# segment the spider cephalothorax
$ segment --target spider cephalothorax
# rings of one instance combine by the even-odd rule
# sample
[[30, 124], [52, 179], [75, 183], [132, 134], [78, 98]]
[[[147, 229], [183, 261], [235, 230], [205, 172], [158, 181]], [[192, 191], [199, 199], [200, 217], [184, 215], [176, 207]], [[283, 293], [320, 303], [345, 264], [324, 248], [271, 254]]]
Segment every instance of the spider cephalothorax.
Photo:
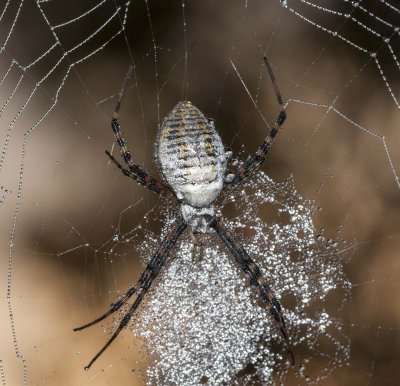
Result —
[[[158, 249], [149, 261], [138, 282], [137, 287], [131, 287], [119, 300], [112, 304], [107, 312], [93, 321], [74, 330], [79, 331], [99, 322], [119, 310], [124, 306], [128, 306], [128, 310], [119, 323], [118, 327], [108, 341], [87, 366], [88, 369], [127, 325], [164, 265], [170, 252], [188, 225], [192, 233], [216, 233], [224, 243], [243, 271], [248, 275], [251, 284], [257, 286], [261, 296], [268, 308], [287, 345], [293, 364], [294, 358], [288, 339], [281, 306], [268, 283], [255, 262], [217, 215], [213, 205], [214, 201], [225, 189], [239, 184], [263, 163], [268, 150], [286, 117], [285, 108], [269, 62], [263, 58], [273, 84], [281, 110], [272, 128], [256, 152], [236, 168], [233, 174], [226, 175], [226, 164], [230, 154], [226, 152], [212, 120], [206, 118], [203, 113], [189, 101], [179, 102], [166, 118], [159, 130], [156, 146], [156, 158], [164, 181], [153, 178], [141, 167], [133, 162], [132, 157], [121, 134], [118, 119], [122, 99], [133, 70], [132, 65], [124, 81], [112, 119], [111, 125], [123, 159], [128, 168], [125, 168], [107, 151], [108, 156], [123, 173], [153, 191], [168, 197], [176, 204], [181, 205], [181, 215], [174, 226], [161, 242]], [[129, 305], [128, 300], [135, 295], [135, 301]]]
[[214, 228], [210, 226], [212, 222], [215, 217], [215, 210], [213, 206], [211, 206], [200, 208], [195, 207], [188, 204], [182, 203], [181, 206], [181, 213], [184, 220], [187, 225], [190, 226], [192, 233], [215, 233]]

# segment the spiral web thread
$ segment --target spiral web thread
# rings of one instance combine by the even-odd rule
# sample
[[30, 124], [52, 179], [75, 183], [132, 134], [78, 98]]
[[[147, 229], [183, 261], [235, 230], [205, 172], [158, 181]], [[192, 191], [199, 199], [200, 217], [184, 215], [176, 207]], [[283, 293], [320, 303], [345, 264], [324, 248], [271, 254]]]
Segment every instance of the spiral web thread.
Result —
[[[398, 24], [400, 13], [400, 9], [388, 1], [383, 0], [367, 3], [360, 1], [345, 0], [332, 3], [327, 6], [317, 1], [297, 0], [283, 0], [281, 4], [292, 13], [307, 23], [329, 35], [344, 42], [364, 54], [368, 61], [373, 61], [396, 107], [400, 110], [399, 98], [393, 90], [391, 83], [396, 80], [397, 74], [400, 69], [399, 54], [398, 50], [400, 37], [400, 28]], [[385, 55], [389, 55], [391, 61], [385, 69], [382, 62]], [[357, 29], [351, 34], [348, 25]], [[336, 21], [333, 27], [328, 27], [332, 20]]]
[[[7, 107], [11, 109], [11, 118], [7, 117], [4, 125], [5, 129], [2, 134], [2, 153], [0, 159], [0, 172], [1, 174], [9, 154], [8, 149], [17, 128], [23, 132], [22, 147], [18, 160], [19, 164], [19, 176], [17, 186], [13, 194], [16, 201], [14, 214], [11, 223], [9, 235], [8, 269], [6, 298], [11, 326], [12, 337], [15, 354], [22, 364], [23, 380], [24, 385], [28, 385], [28, 365], [20, 348], [15, 321], [13, 316], [12, 291], [14, 244], [23, 191], [25, 161], [30, 137], [56, 106], [60, 95], [71, 73], [79, 76], [75, 69], [80, 64], [91, 58], [102, 50], [124, 30], [130, 2], [126, 2], [123, 6], [117, 6], [115, 1], [101, 1], [80, 14], [73, 17], [63, 13], [63, 21], [59, 23], [53, 22], [47, 13], [47, 8], [53, 5], [51, 1], [44, 1], [36, 0], [33, 4], [23, 0], [15, 1], [8, 0], [1, 5], [0, 16], [0, 23], [4, 23], [4, 28], [0, 43], [0, 56], [3, 66], [0, 77], [0, 89], [6, 97], [0, 110], [0, 116], [8, 112]], [[40, 47], [41, 52], [26, 60], [16, 59], [13, 54], [17, 47], [13, 47], [13, 39], [19, 26], [19, 21], [23, 12], [31, 12], [34, 19], [36, 11], [40, 15], [36, 22], [38, 27], [42, 26], [47, 30], [49, 38], [38, 43], [44, 43], [44, 47]], [[109, 10], [103, 15], [101, 23], [92, 24], [87, 36], [82, 36], [78, 41], [71, 45], [63, 44], [63, 37], [73, 31], [75, 24], [84, 23], [91, 24], [92, 18], [104, 11], [102, 7]], [[21, 129], [19, 124], [27, 110], [42, 97], [42, 92], [45, 96], [46, 108], [26, 127], [24, 122]], [[22, 90], [23, 96], [22, 103], [17, 106], [13, 104], [16, 94]], [[0, 190], [3, 194], [0, 203], [2, 207], [6, 194], [12, 190], [2, 185]], [[50, 79], [53, 83], [54, 92], [48, 91]], [[105, 34], [103, 30], [108, 26], [112, 26]], [[1, 376], [5, 379], [2, 365], [1, 370]], [[113, 11], [109, 12], [110, 3]], [[82, 88], [86, 85], [82, 82]], [[100, 37], [100, 42], [96, 40]]]

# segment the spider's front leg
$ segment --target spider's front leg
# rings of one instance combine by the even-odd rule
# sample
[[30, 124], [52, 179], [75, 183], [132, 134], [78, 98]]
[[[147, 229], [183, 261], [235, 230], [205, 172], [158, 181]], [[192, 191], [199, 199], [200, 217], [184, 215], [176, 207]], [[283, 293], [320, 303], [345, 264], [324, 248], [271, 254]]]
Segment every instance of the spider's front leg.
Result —
[[247, 177], [261, 165], [265, 160], [267, 153], [286, 118], [286, 110], [274, 75], [271, 66], [266, 57], [264, 57], [264, 62], [267, 68], [270, 77], [273, 84], [277, 99], [281, 110], [273, 126], [270, 130], [267, 136], [256, 152], [252, 155], [241, 165], [234, 171], [233, 175], [230, 175], [226, 182], [225, 187], [233, 186], [238, 184]]
[[243, 247], [242, 245], [237, 242], [233, 234], [219, 219], [215, 218], [211, 225], [219, 236], [242, 269], [250, 278], [252, 284], [255, 284], [259, 288], [261, 296], [266, 304], [275, 322], [283, 337], [288, 348], [288, 352], [291, 358], [292, 365], [294, 365], [295, 361], [294, 355], [289, 341], [281, 306], [274, 293], [264, 277], [263, 277], [259, 268]]
[[127, 146], [126, 142], [121, 133], [119, 121], [119, 112], [124, 94], [130, 78], [131, 78], [133, 70], [133, 66], [130, 66], [122, 86], [111, 122], [111, 126], [117, 143], [120, 149], [121, 156], [128, 168], [124, 168], [107, 150], [106, 153], [114, 164], [119, 168], [124, 175], [130, 177], [140, 184], [155, 192], [166, 196], [173, 199], [174, 201], [178, 201], [172, 189], [166, 184], [149, 175], [142, 167], [134, 163], [132, 159], [132, 156]]
[[122, 329], [126, 327], [135, 311], [136, 311], [151, 286], [163, 267], [170, 252], [187, 226], [187, 225], [182, 218], [177, 221], [176, 226], [168, 233], [162, 241], [157, 251], [149, 261], [138, 282], [137, 288], [131, 287], [123, 296], [120, 300], [112, 304], [109, 311], [93, 321], [82, 326], [74, 329], [74, 331], [80, 331], [97, 323], [119, 310], [122, 306], [126, 304], [130, 297], [135, 294], [137, 299], [130, 305], [129, 309], [119, 323], [117, 328], [107, 342], [97, 354], [93, 358], [85, 368], [88, 369], [116, 338], [122, 330]]

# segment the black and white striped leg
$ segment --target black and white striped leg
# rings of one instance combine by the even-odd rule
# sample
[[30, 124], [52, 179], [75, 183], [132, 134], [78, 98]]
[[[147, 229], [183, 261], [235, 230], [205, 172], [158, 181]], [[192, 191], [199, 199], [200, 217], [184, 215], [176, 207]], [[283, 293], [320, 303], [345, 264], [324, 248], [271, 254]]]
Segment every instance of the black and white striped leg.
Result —
[[165, 237], [162, 241], [157, 251], [151, 258], [141, 276], [136, 287], [131, 287], [119, 301], [111, 305], [110, 310], [95, 320], [80, 327], [74, 329], [74, 331], [79, 331], [91, 326], [99, 322], [120, 309], [128, 300], [132, 295], [136, 294], [136, 299], [130, 306], [128, 310], [121, 320], [117, 328], [107, 342], [93, 358], [85, 368], [87, 370], [111, 344], [116, 339], [119, 334], [128, 324], [132, 316], [139, 306], [155, 279], [158, 275], [163, 267], [169, 254], [186, 228], [187, 226], [183, 219], [181, 217], [174, 227]]
[[238, 184], [247, 177], [262, 164], [265, 160], [267, 153], [286, 118], [286, 110], [274, 75], [271, 66], [266, 57], [264, 57], [264, 62], [266, 66], [274, 88], [279, 105], [281, 110], [273, 126], [270, 130], [267, 136], [256, 152], [234, 171], [234, 175], [228, 181], [226, 186], [234, 185]]
[[110, 304], [110, 309], [105, 313], [99, 317], [92, 321], [86, 324], [79, 327], [73, 329], [74, 332], [80, 331], [98, 323], [119, 310], [131, 297], [136, 292], [136, 288], [135, 287], [131, 287], [123, 296], [121, 299], [114, 303]]
[[176, 202], [178, 201], [175, 195], [169, 187], [139, 170], [135, 168], [131, 169], [124, 168], [110, 153], [110, 152], [106, 150], [106, 153], [110, 159], [124, 175], [129, 177], [133, 179], [138, 183], [142, 185], [159, 194], [166, 196]]
[[289, 341], [284, 318], [281, 306], [273, 291], [262, 274], [259, 268], [243, 247], [242, 245], [237, 242], [232, 232], [218, 219], [215, 219], [211, 225], [219, 236], [242, 269], [250, 278], [250, 282], [258, 287], [261, 296], [269, 309], [270, 313], [282, 335], [288, 348], [288, 353], [291, 359], [292, 365], [294, 365], [295, 361], [294, 355]]
[[106, 153], [124, 174], [132, 178], [139, 183], [153, 191], [170, 197], [176, 200], [175, 194], [170, 188], [169, 186], [151, 176], [140, 166], [133, 162], [132, 157], [125, 140], [122, 136], [119, 121], [119, 113], [126, 88], [131, 77], [134, 67], [130, 66], [123, 82], [122, 88], [119, 93], [118, 100], [111, 121], [111, 126], [118, 145], [120, 149], [121, 157], [127, 165], [129, 170], [129, 174], [124, 171], [125, 170], [107, 150]]

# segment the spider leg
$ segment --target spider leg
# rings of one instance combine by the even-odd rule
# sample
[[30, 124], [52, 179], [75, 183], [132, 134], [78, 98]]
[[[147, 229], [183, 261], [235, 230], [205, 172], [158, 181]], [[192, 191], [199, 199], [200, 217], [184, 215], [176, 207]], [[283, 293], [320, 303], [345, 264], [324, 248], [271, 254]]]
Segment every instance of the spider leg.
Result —
[[169, 186], [151, 176], [140, 166], [133, 162], [132, 157], [125, 140], [122, 136], [119, 121], [119, 113], [126, 88], [133, 72], [133, 64], [129, 68], [124, 80], [122, 87], [119, 93], [118, 100], [112, 117], [111, 124], [112, 129], [121, 153], [121, 157], [127, 165], [130, 172], [128, 175], [123, 168], [107, 150], [106, 153], [119, 168], [124, 174], [132, 178], [139, 183], [153, 191], [158, 193], [172, 197], [176, 200], [175, 194]]
[[110, 315], [119, 310], [126, 302], [136, 291], [136, 287], [131, 287], [123, 296], [121, 299], [116, 302], [111, 304], [109, 310], [105, 313], [99, 317], [92, 321], [86, 324], [79, 327], [73, 329], [73, 331], [80, 331], [100, 322], [106, 318]]
[[116, 338], [122, 330], [122, 329], [126, 327], [135, 311], [136, 311], [153, 282], [160, 272], [165, 263], [169, 253], [172, 249], [187, 226], [183, 219], [180, 219], [175, 226], [165, 237], [162, 241], [157, 251], [152, 257], [148, 263], [139, 280], [137, 287], [131, 287], [123, 297], [117, 302], [111, 305], [110, 310], [92, 322], [77, 328], [73, 331], [79, 331], [99, 322], [122, 307], [133, 294], [137, 295], [136, 299], [130, 306], [128, 310], [119, 323], [117, 328], [107, 342], [93, 358], [85, 368], [86, 371], [110, 345]]
[[269, 308], [270, 313], [282, 335], [288, 348], [288, 353], [291, 359], [292, 365], [294, 365], [295, 361], [294, 355], [290, 344], [288, 336], [281, 306], [273, 291], [262, 274], [259, 268], [243, 247], [242, 245], [238, 243], [233, 234], [228, 228], [217, 219], [214, 219], [212, 226], [242, 269], [250, 278], [252, 284], [258, 286], [262, 298]]
[[226, 186], [238, 184], [247, 177], [262, 164], [265, 160], [267, 153], [286, 118], [286, 111], [277, 82], [270, 64], [265, 56], [264, 58], [264, 62], [266, 66], [273, 85], [280, 108], [280, 112], [273, 126], [264, 140], [256, 152], [234, 171], [233, 176], [229, 178]]
[[162, 195], [166, 196], [176, 202], [179, 202], [172, 190], [168, 186], [153, 178], [147, 174], [140, 171], [135, 172], [130, 169], [129, 170], [125, 168], [112, 156], [110, 152], [106, 150], [106, 153], [110, 159], [124, 175], [130, 177], [140, 184], [147, 187], [151, 190]]

